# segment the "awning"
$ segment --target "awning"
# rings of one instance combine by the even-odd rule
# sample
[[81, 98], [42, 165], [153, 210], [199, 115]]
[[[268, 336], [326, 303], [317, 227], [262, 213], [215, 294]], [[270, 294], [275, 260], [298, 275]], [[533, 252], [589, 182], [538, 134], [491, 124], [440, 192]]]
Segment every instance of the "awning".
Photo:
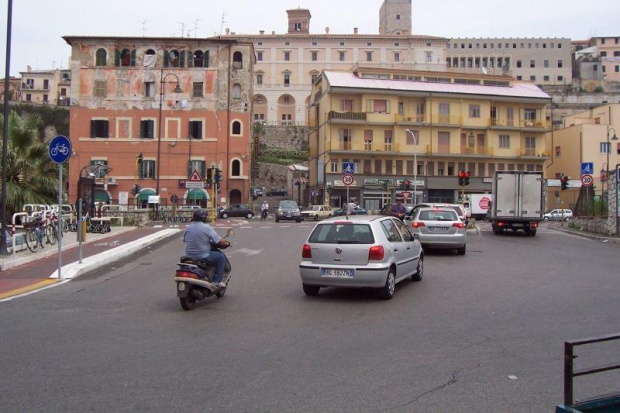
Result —
[[201, 189], [192, 189], [188, 191], [187, 195], [187, 199], [190, 200], [202, 200], [209, 199], [209, 198], [205, 191]]
[[156, 191], [152, 189], [142, 189], [139, 193], [137, 197], [137, 200], [140, 201], [148, 201], [148, 197], [151, 196], [156, 195]]
[[106, 203], [110, 203], [110, 197], [107, 191], [98, 189], [96, 190], [95, 191], [95, 203], [102, 202]]

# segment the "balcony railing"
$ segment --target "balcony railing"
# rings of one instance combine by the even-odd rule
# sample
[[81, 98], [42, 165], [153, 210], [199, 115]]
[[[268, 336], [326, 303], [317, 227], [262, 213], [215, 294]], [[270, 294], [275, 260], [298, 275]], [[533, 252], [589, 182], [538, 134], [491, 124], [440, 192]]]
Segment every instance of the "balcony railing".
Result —
[[431, 118], [431, 122], [434, 123], [447, 124], [458, 125], [462, 125], [463, 123], [463, 117], [461, 116], [439, 115], [432, 115]]
[[409, 115], [404, 115], [398, 114], [396, 115], [395, 116], [395, 121], [401, 123], [422, 123], [426, 122], [426, 120], [425, 115], [421, 114]]
[[460, 154], [462, 155], [483, 156], [493, 156], [494, 154], [493, 148], [483, 147], [482, 146], [478, 147], [471, 147], [461, 146], [460, 150]]
[[353, 152], [370, 152], [374, 153], [381, 152], [400, 152], [400, 144], [396, 143], [388, 144], [376, 142], [373, 142], [369, 150], [365, 142], [356, 143], [344, 142], [328, 142], [325, 149], [326, 151]]
[[329, 120], [336, 120], [357, 121], [366, 121], [366, 113], [362, 112], [342, 112], [330, 111], [328, 115]]

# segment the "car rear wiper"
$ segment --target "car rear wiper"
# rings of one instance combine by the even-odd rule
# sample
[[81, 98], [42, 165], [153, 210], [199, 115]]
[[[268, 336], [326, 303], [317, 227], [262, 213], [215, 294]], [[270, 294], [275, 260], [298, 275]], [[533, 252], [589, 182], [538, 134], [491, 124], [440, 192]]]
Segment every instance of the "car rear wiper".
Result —
[[357, 240], [338, 240], [337, 244], [357, 244], [361, 242]]

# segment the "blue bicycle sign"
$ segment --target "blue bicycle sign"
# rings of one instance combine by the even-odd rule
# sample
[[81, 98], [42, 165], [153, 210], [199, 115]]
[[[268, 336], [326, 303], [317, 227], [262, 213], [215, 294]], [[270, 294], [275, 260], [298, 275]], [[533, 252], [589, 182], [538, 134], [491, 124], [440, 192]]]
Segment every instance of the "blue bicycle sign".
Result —
[[71, 147], [71, 143], [70, 139], [62, 135], [58, 135], [53, 138], [50, 142], [49, 147], [49, 151], [50, 159], [57, 164], [61, 164], [66, 162], [70, 157], [72, 152]]

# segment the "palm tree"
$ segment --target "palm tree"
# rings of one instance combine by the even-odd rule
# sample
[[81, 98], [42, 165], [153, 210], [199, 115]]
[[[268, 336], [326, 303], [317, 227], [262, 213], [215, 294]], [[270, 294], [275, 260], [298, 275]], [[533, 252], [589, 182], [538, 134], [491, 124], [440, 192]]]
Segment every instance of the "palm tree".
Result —
[[[7, 223], [14, 212], [20, 212], [24, 204], [52, 204], [56, 201], [58, 180], [57, 177], [57, 166], [49, 159], [47, 144], [41, 141], [39, 137], [39, 130], [40, 118], [35, 115], [30, 115], [22, 119], [14, 110], [9, 114], [7, 158], [6, 162], [7, 176], [6, 187]], [[0, 130], [3, 130], [4, 117], [0, 115]]]

